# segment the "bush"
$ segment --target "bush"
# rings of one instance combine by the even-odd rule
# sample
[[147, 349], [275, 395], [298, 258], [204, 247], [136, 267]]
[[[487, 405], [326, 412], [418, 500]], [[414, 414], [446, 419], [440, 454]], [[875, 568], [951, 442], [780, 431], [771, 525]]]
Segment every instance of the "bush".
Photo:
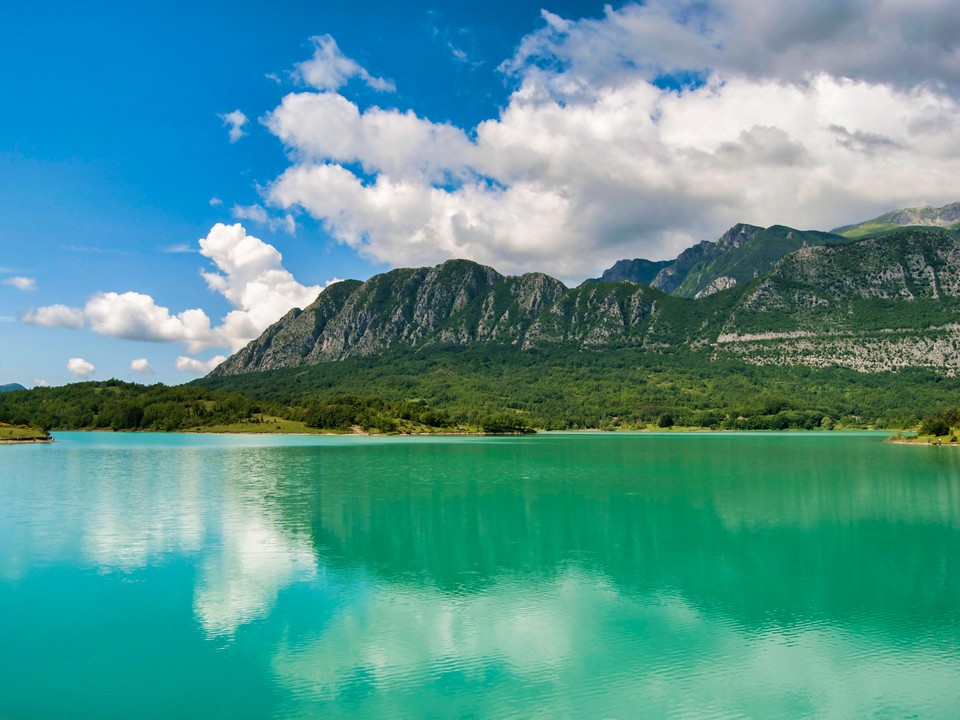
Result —
[[950, 427], [946, 421], [941, 417], [928, 417], [921, 423], [920, 432], [921, 435], [931, 435], [937, 437], [945, 436], [950, 434]]
[[659, 416], [657, 420], [657, 426], [660, 428], [668, 428], [673, 427], [675, 423], [674, 419], [672, 415], [668, 413], [664, 413]]

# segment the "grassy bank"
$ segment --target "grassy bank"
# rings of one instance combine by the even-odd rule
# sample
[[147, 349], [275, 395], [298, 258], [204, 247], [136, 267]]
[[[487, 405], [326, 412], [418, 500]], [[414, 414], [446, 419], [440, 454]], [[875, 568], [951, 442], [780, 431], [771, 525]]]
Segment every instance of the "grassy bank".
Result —
[[8, 444], [19, 443], [44, 442], [50, 442], [52, 439], [48, 432], [24, 425], [13, 425], [0, 422], [0, 443]]

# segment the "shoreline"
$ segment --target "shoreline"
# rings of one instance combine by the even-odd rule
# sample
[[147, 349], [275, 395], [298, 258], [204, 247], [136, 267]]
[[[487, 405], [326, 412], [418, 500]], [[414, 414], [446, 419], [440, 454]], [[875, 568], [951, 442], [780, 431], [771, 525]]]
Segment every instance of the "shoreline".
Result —
[[933, 440], [925, 440], [905, 439], [888, 439], [886, 442], [897, 445], [905, 445], [923, 447], [960, 447], [960, 442], [940, 442]]
[[[491, 437], [517, 437], [550, 434], [659, 434], [663, 435], [720, 434], [748, 433], [770, 435], [782, 435], [805, 433], [826, 435], [849, 432], [897, 432], [883, 428], [847, 428], [826, 430], [822, 429], [752, 430], [700, 428], [623, 428], [619, 429], [585, 428], [555, 430], [533, 429], [523, 432], [496, 433], [477, 431], [404, 432], [384, 433], [363, 431], [329, 432], [264, 431], [260, 432], [221, 430], [205, 430], [195, 428], [171, 431], [151, 430], [72, 429], [51, 431], [55, 433], [80, 433], [130, 435], [145, 434], [174, 435], [178, 434], [257, 437], [263, 436], [318, 437]], [[926, 442], [887, 439], [892, 444], [911, 444], [926, 445]], [[53, 438], [47, 440], [40, 439], [4, 441], [12, 444], [24, 442], [53, 442]], [[960, 441], [954, 445], [960, 446]]]

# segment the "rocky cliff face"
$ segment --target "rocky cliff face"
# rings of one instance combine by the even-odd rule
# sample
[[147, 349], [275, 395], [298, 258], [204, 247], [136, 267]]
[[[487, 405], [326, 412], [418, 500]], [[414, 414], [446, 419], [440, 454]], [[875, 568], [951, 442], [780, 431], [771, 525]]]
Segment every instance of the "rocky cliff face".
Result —
[[713, 348], [713, 353], [730, 353], [756, 363], [838, 364], [867, 371], [913, 366], [932, 367], [954, 373], [960, 365], [960, 233], [944, 230], [906, 230], [845, 244], [808, 244], [804, 234], [784, 228], [765, 229], [740, 225], [720, 240], [728, 252], [747, 253], [764, 233], [799, 246], [756, 279], [719, 275], [695, 299], [671, 296], [654, 287], [627, 282], [596, 282], [569, 289], [555, 279], [537, 272], [511, 278], [471, 261], [453, 260], [431, 268], [397, 269], [362, 282], [345, 280], [326, 289], [308, 308], [292, 311], [214, 371], [217, 376], [335, 361], [352, 356], [374, 354], [398, 347], [413, 348], [495, 342], [525, 349], [561, 344], [585, 349], [627, 345], [642, 351], [662, 351], [674, 347]]
[[652, 284], [662, 290], [683, 297], [703, 297], [753, 280], [767, 273], [781, 258], [803, 247], [846, 242], [844, 238], [832, 234], [815, 231], [802, 231], [784, 226], [776, 225], [766, 228], [745, 224], [737, 224], [729, 230], [714, 243], [704, 242], [692, 248], [696, 252], [687, 257], [681, 253], [674, 265], [661, 272]]
[[770, 272], [744, 292], [721, 329], [714, 346], [720, 351], [734, 353], [754, 363], [771, 364], [839, 365], [867, 372], [924, 366], [954, 374], [960, 367], [960, 239], [956, 233], [942, 230], [904, 230], [842, 246], [806, 247], [784, 258]]

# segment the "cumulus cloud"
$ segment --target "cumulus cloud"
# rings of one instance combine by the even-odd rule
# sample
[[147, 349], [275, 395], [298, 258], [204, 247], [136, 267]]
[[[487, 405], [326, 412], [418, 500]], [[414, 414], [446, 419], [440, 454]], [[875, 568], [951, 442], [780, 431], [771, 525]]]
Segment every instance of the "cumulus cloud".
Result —
[[226, 356], [218, 355], [206, 361], [202, 361], [188, 356], [179, 356], [176, 360], [176, 369], [179, 371], [200, 376], [206, 375], [216, 367], [227, 359]]
[[324, 287], [302, 285], [283, 267], [282, 256], [275, 247], [247, 233], [240, 223], [230, 226], [217, 224], [199, 241], [200, 253], [212, 261], [217, 271], [202, 271], [202, 276], [210, 289], [224, 296], [234, 308], [215, 326], [203, 309], [195, 308], [176, 313], [157, 303], [151, 295], [135, 292], [100, 292], [91, 296], [83, 308], [54, 305], [31, 310], [20, 317], [23, 322], [45, 326], [78, 328], [88, 323], [93, 331], [102, 335], [133, 340], [183, 343], [192, 354], [213, 347], [228, 347], [235, 351], [256, 337], [293, 307], [303, 307], [314, 301]]
[[87, 378], [95, 372], [95, 366], [86, 360], [77, 357], [68, 359], [67, 367], [68, 371], [76, 377], [81, 378]]
[[2, 280], [3, 284], [9, 285], [21, 291], [32, 291], [36, 290], [36, 280], [32, 278], [20, 276], [15, 276]]
[[344, 55], [333, 38], [329, 35], [311, 37], [314, 47], [314, 53], [312, 58], [296, 65], [294, 77], [312, 87], [322, 91], [335, 91], [344, 85], [352, 78], [358, 78], [374, 90], [385, 92], [395, 92], [395, 86], [393, 82], [372, 75], [355, 61]]
[[[517, 85], [499, 116], [470, 129], [430, 121], [410, 111], [359, 106], [335, 91], [343, 82], [312, 83], [324, 92], [289, 93], [262, 121], [286, 146], [294, 162], [268, 187], [267, 200], [286, 209], [301, 208], [324, 223], [331, 236], [369, 258], [394, 265], [427, 265], [454, 256], [468, 257], [514, 273], [538, 268], [575, 281], [622, 256], [668, 257], [702, 239], [713, 239], [737, 221], [828, 228], [897, 207], [955, 200], [960, 161], [960, 76], [958, 35], [933, 31], [938, 22], [957, 24], [950, 3], [932, 0], [918, 7], [892, 1], [749, 4], [742, 0], [690, 3], [656, 1], [607, 10], [600, 19], [569, 20], [544, 12], [543, 27], [525, 38], [502, 69]], [[746, 31], [752, 22], [760, 22], [764, 32]]]
[[304, 307], [314, 300], [323, 288], [319, 286], [305, 286], [296, 281], [293, 275], [283, 267], [281, 254], [275, 247], [247, 233], [240, 223], [230, 226], [217, 224], [204, 239], [200, 240], [201, 254], [211, 259], [220, 271], [202, 273], [203, 277], [210, 288], [226, 297], [235, 309], [225, 316], [217, 331], [235, 351], [254, 338], [293, 307]]
[[142, 375], [153, 375], [154, 371], [149, 361], [145, 358], [138, 358], [131, 361], [130, 368], [131, 371]]
[[360, 162], [367, 172], [384, 172], [394, 176], [410, 176], [441, 180], [448, 174], [462, 176], [472, 161], [479, 160], [479, 153], [462, 130], [451, 125], [434, 123], [417, 117], [414, 113], [371, 108], [362, 114], [355, 104], [336, 93], [308, 93], [291, 93], [284, 98], [282, 104], [265, 118], [266, 127], [302, 157], [315, 160], [330, 160], [340, 163]]
[[229, 142], [234, 143], [247, 134], [242, 128], [248, 123], [248, 118], [240, 109], [217, 116], [222, 120], [224, 126], [228, 128]]
[[48, 327], [59, 327], [77, 329], [83, 326], [85, 322], [84, 309], [70, 307], [60, 304], [49, 305], [35, 310], [31, 309], [20, 316], [21, 321], [30, 324]]
[[99, 334], [127, 339], [151, 341], [172, 341], [183, 342], [195, 352], [217, 343], [211, 329], [210, 319], [202, 309], [190, 309], [175, 315], [167, 308], [156, 304], [151, 296], [134, 292], [105, 292], [96, 294], [89, 299], [83, 311], [93, 331]]
[[903, 0], [811, 0], [801, 3], [779, 0], [761, 3], [751, 0], [652, 0], [642, 4], [632, 3], [616, 10], [608, 6], [600, 19], [567, 20], [543, 10], [543, 27], [524, 38], [514, 56], [503, 64], [503, 70], [527, 77], [534, 73], [580, 89], [632, 82], [638, 76], [650, 81], [674, 73], [702, 72], [799, 83], [821, 73], [908, 88], [934, 83], [960, 90], [960, 17], [952, 0], [926, 0], [920, 3]]
[[45, 379], [39, 378], [33, 378], [33, 385], [36, 387], [50, 387], [50, 385]]

